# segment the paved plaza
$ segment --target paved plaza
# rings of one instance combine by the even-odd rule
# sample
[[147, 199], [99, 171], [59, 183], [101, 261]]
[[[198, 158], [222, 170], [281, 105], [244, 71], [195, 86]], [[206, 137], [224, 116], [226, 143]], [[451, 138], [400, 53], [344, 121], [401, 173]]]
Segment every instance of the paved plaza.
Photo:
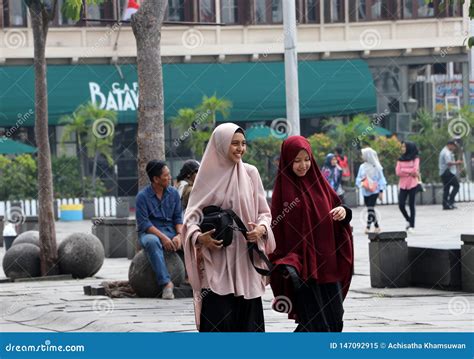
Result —
[[[102, 268], [95, 277], [81, 280], [51, 281], [37, 281], [0, 283], [0, 327], [2, 332], [36, 332], [45, 331], [66, 332], [93, 331], [142, 332], [195, 332], [193, 304], [190, 298], [168, 301], [160, 299], [130, 298], [111, 299], [104, 296], [87, 296], [83, 294], [83, 286], [93, 284], [97, 285], [106, 280], [127, 280], [130, 260], [124, 258], [106, 259]], [[423, 288], [378, 289], [370, 287], [368, 248], [368, 239], [364, 232], [366, 209], [359, 207], [354, 209], [353, 218], [355, 253], [355, 273], [349, 294], [345, 302], [345, 332], [450, 332], [455, 331], [474, 332], [474, 293], [445, 291]], [[416, 232], [407, 238], [409, 246], [444, 248], [460, 248], [460, 233], [474, 233], [474, 202], [458, 204], [459, 209], [451, 211], [442, 211], [440, 206], [417, 206]], [[291, 332], [297, 326], [283, 314], [271, 310], [272, 293], [269, 286], [263, 299], [267, 332]], [[377, 209], [383, 231], [403, 230], [405, 222], [397, 206], [379, 206]], [[91, 232], [91, 221], [70, 223], [60, 222], [56, 224], [58, 240], [65, 238], [70, 232]], [[0, 248], [0, 258], [4, 255], [6, 249]], [[0, 276], [4, 277], [3, 270]]]

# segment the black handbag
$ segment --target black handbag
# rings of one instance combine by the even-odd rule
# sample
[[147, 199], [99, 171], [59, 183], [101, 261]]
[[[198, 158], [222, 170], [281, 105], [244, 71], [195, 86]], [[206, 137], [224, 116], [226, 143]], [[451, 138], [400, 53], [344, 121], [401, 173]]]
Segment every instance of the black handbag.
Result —
[[[233, 210], [229, 209], [225, 210], [218, 206], [208, 206], [203, 209], [203, 218], [200, 227], [202, 233], [215, 229], [215, 231], [212, 236], [215, 239], [223, 241], [223, 247], [227, 247], [232, 243], [234, 231], [237, 230], [241, 232], [247, 241], [247, 228], [240, 218]], [[269, 276], [273, 269], [273, 265], [268, 258], [258, 247], [256, 243], [247, 242], [247, 244], [250, 261], [258, 273], [264, 276]], [[257, 268], [254, 263], [254, 252], [258, 255], [266, 265], [268, 269]], [[234, 227], [234, 221], [238, 225]]]

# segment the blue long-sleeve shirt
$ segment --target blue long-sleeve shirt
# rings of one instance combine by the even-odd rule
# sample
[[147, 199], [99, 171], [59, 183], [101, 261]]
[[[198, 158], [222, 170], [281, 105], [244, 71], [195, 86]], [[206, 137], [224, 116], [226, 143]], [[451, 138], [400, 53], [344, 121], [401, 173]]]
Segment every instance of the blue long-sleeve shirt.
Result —
[[365, 166], [361, 165], [358, 172], [356, 179], [356, 186], [360, 188], [364, 197], [371, 196], [369, 195], [377, 194], [382, 191], [386, 190], [387, 183], [383, 173], [383, 171], [377, 170], [374, 176], [370, 179], [377, 182], [377, 187], [375, 191], [374, 192], [370, 192], [364, 188], [362, 187], [361, 183], [362, 181], [366, 176]]
[[154, 226], [170, 238], [176, 237], [176, 232], [175, 225], [183, 223], [182, 209], [180, 197], [178, 191], [173, 187], [169, 186], [163, 191], [163, 195], [161, 201], [156, 195], [150, 184], [142, 190], [139, 192], [136, 198], [136, 213], [137, 231], [141, 234], [146, 233], [149, 228]]

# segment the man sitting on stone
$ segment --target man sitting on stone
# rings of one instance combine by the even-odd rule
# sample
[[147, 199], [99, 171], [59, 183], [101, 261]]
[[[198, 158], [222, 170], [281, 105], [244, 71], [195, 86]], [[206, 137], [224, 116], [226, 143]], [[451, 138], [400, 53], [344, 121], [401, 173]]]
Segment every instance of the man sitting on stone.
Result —
[[155, 160], [151, 160], [146, 167], [146, 171], [150, 180], [150, 184], [140, 191], [136, 198], [136, 216], [139, 242], [145, 251], [155, 273], [159, 287], [162, 288], [162, 299], [174, 299], [173, 288], [174, 286], [166, 266], [163, 250], [175, 251], [181, 247], [181, 240], [180, 236], [183, 224], [181, 201], [178, 191], [171, 184], [171, 178], [170, 171], [165, 162]]

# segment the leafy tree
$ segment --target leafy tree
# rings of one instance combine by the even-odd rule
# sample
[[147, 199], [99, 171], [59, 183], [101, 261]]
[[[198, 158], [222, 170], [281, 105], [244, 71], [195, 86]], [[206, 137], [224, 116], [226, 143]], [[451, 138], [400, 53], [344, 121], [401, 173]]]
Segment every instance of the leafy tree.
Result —
[[279, 156], [281, 149], [282, 140], [272, 136], [264, 138], [258, 138], [247, 144], [247, 153], [245, 154], [244, 161], [256, 166], [259, 171], [265, 189], [272, 189], [277, 172]]
[[14, 157], [10, 159], [4, 156], [0, 156], [0, 170], [1, 174], [0, 185], [2, 197], [3, 200], [9, 200], [32, 199], [36, 198], [37, 194], [37, 165], [35, 160], [30, 154], [25, 154]]
[[334, 151], [335, 143], [328, 135], [321, 133], [316, 133], [307, 138], [310, 143], [316, 161], [320, 167], [323, 165], [326, 155]]

